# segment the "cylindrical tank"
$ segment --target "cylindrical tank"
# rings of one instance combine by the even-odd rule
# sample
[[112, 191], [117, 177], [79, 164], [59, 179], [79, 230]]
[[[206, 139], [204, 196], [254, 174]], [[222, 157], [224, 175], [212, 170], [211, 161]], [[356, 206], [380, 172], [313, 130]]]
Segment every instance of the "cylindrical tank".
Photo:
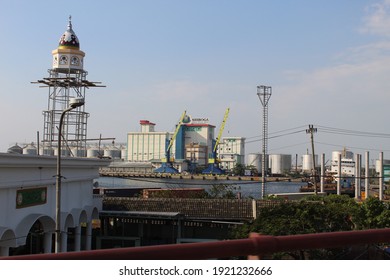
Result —
[[[69, 149], [62, 147], [61, 150], [61, 156], [68, 157], [66, 156], [70, 156], [70, 152]], [[57, 156], [58, 155], [58, 151], [57, 146], [54, 150], [54, 156]]]
[[292, 156], [287, 154], [274, 154], [269, 156], [270, 166], [271, 170], [271, 174], [285, 174], [285, 173], [290, 171], [291, 170], [291, 166]]
[[333, 151], [332, 154], [332, 162], [337, 162], [338, 160], [338, 155], [341, 154], [342, 159], [354, 159], [354, 154], [353, 152], [344, 150], [345, 151]]
[[23, 154], [28, 155], [37, 155], [37, 149], [32, 142], [31, 144], [29, 144], [23, 148]]
[[98, 146], [90, 146], [87, 150], [87, 157], [90, 158], [95, 158], [101, 156], [100, 151]]
[[16, 144], [15, 145], [9, 148], [8, 147], [7, 153], [16, 154], [23, 154], [23, 148]]
[[[383, 162], [384, 169], [390, 169], [390, 160], [388, 160], [384, 159]], [[380, 160], [378, 160], [380, 159], [376, 160], [375, 169], [378, 174], [380, 170]]]
[[54, 156], [54, 149], [50, 147], [44, 147], [40, 149], [40, 153], [43, 155], [52, 156]]
[[[306, 155], [302, 155], [302, 171], [305, 172], [311, 172], [313, 168], [313, 156], [310, 154], [304, 154]], [[315, 166], [318, 167], [318, 155], [315, 155]]]
[[121, 159], [125, 161], [127, 160], [127, 149], [126, 145], [121, 145], [120, 150], [121, 148]]
[[86, 150], [82, 148], [78, 147], [72, 147], [71, 150], [73, 157], [85, 157], [86, 155]]
[[105, 157], [109, 157], [113, 159], [120, 159], [121, 157], [121, 150], [117, 147], [113, 145], [111, 146], [109, 146], [104, 149], [104, 155]]
[[262, 160], [262, 154], [258, 153], [252, 153], [248, 155], [248, 160], [247, 165], [250, 166], [254, 166], [258, 172], [259, 173], [261, 173]]

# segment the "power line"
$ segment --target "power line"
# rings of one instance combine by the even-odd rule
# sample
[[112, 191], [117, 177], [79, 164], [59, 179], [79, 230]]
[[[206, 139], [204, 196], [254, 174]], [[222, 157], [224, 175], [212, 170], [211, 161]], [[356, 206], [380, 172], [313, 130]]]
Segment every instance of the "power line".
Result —
[[[305, 132], [305, 130], [297, 130], [299, 131], [295, 131], [283, 134], [273, 136], [266, 138], [269, 139], [273, 139], [281, 137], [295, 134], [303, 132]], [[261, 139], [256, 139], [258, 140], [247, 141], [245, 142], [246, 144], [250, 143], [264, 141]]]
[[325, 126], [317, 125], [318, 128], [321, 132], [333, 134], [350, 135], [354, 136], [371, 137], [386, 138], [390, 138], [390, 134], [386, 133], [371, 132], [363, 131], [352, 130], [346, 129], [329, 127]]
[[[378, 149], [374, 148], [370, 148], [364, 147], [366, 148], [360, 147], [348, 146], [348, 148], [354, 149], [367, 151], [368, 150], [377, 151], [390, 152], [390, 150]], [[346, 146], [344, 145], [328, 143], [321, 142], [315, 141], [316, 144], [326, 145], [329, 146], [340, 147], [342, 148]]]
[[[278, 131], [269, 133], [269, 135], [277, 134], [280, 133], [284, 132], [298, 129], [306, 127], [308, 125], [303, 125], [301, 126], [295, 127], [293, 128], [285, 129]], [[259, 138], [263, 136], [261, 135], [257, 135], [259, 136], [254, 136], [248, 137], [245, 139]]]

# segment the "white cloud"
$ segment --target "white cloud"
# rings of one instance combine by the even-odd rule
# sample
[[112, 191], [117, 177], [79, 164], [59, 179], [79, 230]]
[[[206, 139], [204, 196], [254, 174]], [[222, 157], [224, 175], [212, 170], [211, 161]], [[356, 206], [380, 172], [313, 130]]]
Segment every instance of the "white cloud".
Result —
[[383, 1], [370, 5], [367, 9], [367, 15], [364, 19], [364, 25], [361, 29], [361, 31], [366, 33], [383, 36], [388, 37], [390, 36], [390, 0], [383, 0]]

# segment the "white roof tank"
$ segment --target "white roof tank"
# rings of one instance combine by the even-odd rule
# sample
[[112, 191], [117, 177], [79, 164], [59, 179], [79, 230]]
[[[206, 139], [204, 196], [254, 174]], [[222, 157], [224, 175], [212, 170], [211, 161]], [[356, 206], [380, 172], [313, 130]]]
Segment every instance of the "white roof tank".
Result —
[[73, 147], [71, 148], [72, 156], [75, 157], [86, 157], [86, 150], [82, 148], [78, 147]]
[[23, 154], [28, 155], [37, 155], [37, 149], [32, 142], [31, 144], [29, 144], [23, 148]]
[[101, 152], [98, 146], [91, 146], [87, 148], [87, 157], [90, 158], [96, 158], [100, 156], [101, 156], [102, 150]]
[[15, 145], [9, 148], [8, 147], [7, 153], [16, 154], [23, 154], [23, 148], [16, 144]]
[[113, 145], [105, 147], [104, 151], [104, 155], [105, 157], [109, 157], [113, 159], [120, 159], [121, 157], [121, 150], [113, 144]]

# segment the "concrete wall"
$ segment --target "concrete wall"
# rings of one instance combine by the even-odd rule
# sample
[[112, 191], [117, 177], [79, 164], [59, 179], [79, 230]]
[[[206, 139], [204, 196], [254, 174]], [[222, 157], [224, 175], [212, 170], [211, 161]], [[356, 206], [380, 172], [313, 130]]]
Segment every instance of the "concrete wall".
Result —
[[[26, 238], [33, 224], [39, 220], [46, 234], [45, 252], [51, 252], [51, 236], [54, 232], [56, 207], [56, 174], [57, 158], [53, 156], [37, 156], [0, 153], [0, 255], [7, 255], [7, 247], [17, 247], [26, 243]], [[61, 172], [62, 176], [61, 207], [61, 230], [67, 233], [67, 227], [79, 227], [81, 223], [91, 223], [92, 219], [98, 218], [98, 212], [101, 207], [93, 197], [93, 180], [99, 176], [99, 168], [109, 165], [109, 160], [63, 157], [61, 161], [62, 165]], [[14, 236], [11, 242], [9, 236]]]

